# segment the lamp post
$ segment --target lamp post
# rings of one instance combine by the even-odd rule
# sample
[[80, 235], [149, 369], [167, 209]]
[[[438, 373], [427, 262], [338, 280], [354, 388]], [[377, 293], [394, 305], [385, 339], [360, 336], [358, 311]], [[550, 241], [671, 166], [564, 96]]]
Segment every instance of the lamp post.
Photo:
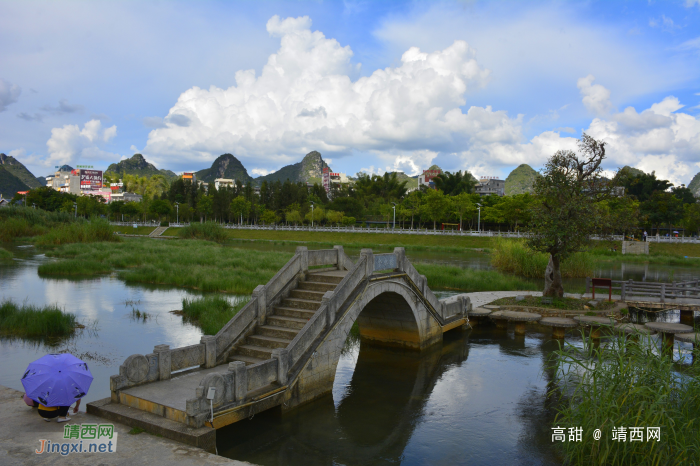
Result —
[[177, 202], [175, 203], [176, 207], [176, 222], [179, 226], [179, 203]]
[[395, 221], [396, 207], [396, 203], [394, 202], [392, 202], [393, 216], [393, 223], [392, 230], [395, 230]]
[[35, 203], [32, 204], [35, 211], [36, 208], [36, 204]]
[[74, 217], [78, 218], [77, 217], [77, 203], [74, 203], [75, 212]]
[[311, 202], [312, 212], [312, 225], [311, 225], [313, 229], [314, 223], [314, 202]]
[[480, 210], [482, 206], [480, 203], [476, 203], [476, 204], [478, 207], [478, 231], [480, 234]]

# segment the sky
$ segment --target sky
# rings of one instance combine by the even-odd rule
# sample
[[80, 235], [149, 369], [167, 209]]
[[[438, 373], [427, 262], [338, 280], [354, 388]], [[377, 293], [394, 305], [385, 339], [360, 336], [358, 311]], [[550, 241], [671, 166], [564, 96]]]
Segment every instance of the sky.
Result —
[[477, 176], [505, 176], [523, 162], [538, 170], [558, 150], [577, 150], [576, 141], [584, 132], [607, 143], [605, 169], [611, 172], [628, 164], [678, 184], [687, 184], [700, 169], [700, 0], [638, 1], [308, 1], [19, 1], [0, 0], [0, 151], [17, 158], [37, 176], [49, 175], [57, 165], [92, 165], [98, 170], [138, 152], [158, 167], [180, 172], [208, 168], [218, 155], [233, 153], [255, 177], [297, 162], [312, 149], [321, 152], [334, 171], [379, 173], [398, 170], [414, 176], [435, 163], [448, 171], [467, 170]]

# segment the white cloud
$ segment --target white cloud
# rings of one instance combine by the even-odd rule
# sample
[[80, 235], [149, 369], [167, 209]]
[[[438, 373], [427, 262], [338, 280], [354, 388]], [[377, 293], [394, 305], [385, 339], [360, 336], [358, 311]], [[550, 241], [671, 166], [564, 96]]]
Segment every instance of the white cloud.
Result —
[[583, 98], [582, 100], [586, 108], [595, 115], [603, 115], [607, 114], [611, 111], [612, 107], [610, 100], [610, 91], [600, 84], [593, 84], [595, 78], [592, 74], [577, 80], [577, 86]]
[[649, 26], [655, 28], [660, 28], [667, 32], [671, 32], [676, 29], [680, 29], [682, 27], [675, 24], [673, 20], [663, 15], [659, 19], [653, 18], [649, 20]]
[[49, 166], [73, 163], [79, 158], [103, 160], [113, 159], [120, 156], [102, 150], [101, 148], [118, 134], [116, 125], [103, 129], [100, 120], [90, 120], [84, 124], [82, 129], [77, 125], [65, 125], [60, 128], [52, 128], [51, 137], [47, 142], [49, 156], [45, 164]]
[[511, 137], [506, 126], [488, 121], [478, 122], [479, 117], [501, 119], [506, 115], [489, 109], [470, 109], [466, 115], [460, 109], [466, 102], [465, 94], [470, 90], [485, 86], [490, 74], [477, 63], [474, 50], [465, 42], [457, 41], [443, 50], [427, 53], [413, 47], [404, 52], [399, 66], [377, 70], [369, 76], [352, 81], [349, 75], [356, 69], [351, 62], [352, 50], [319, 32], [310, 30], [311, 21], [307, 17], [281, 19], [276, 16], [268, 21], [267, 28], [270, 35], [281, 38], [278, 52], [271, 55], [258, 77], [254, 70], [238, 71], [235, 76], [236, 85], [223, 90], [212, 85], [208, 90], [195, 87], [183, 93], [163, 121], [165, 127], [152, 130], [145, 151], [155, 158], [212, 160], [216, 155], [234, 150], [242, 159], [277, 166], [282, 162], [297, 161], [299, 156], [311, 150], [318, 150], [325, 155], [345, 155], [354, 150], [421, 151], [454, 146], [470, 132], [479, 131], [482, 138]]
[[10, 104], [17, 102], [18, 98], [21, 93], [21, 89], [18, 85], [14, 85], [11, 83], [1, 78], [0, 79], [0, 112], [5, 111]]
[[268, 174], [272, 172], [273, 171], [262, 168], [253, 168], [250, 173], [251, 173], [251, 175], [256, 177], [259, 176], [263, 176]]
[[700, 6], [700, 0], [685, 0], [685, 6], [689, 8], [695, 6], [696, 4], [699, 8]]

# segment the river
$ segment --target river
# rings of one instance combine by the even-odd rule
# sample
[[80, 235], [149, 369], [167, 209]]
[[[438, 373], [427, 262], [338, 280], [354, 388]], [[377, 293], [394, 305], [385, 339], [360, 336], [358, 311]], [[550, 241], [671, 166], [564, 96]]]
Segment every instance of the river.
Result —
[[[558, 346], [544, 327], [530, 327], [525, 338], [487, 326], [447, 333], [444, 342], [422, 353], [375, 348], [350, 339], [338, 366], [332, 394], [282, 416], [273, 410], [221, 430], [217, 435], [220, 455], [264, 465], [305, 464], [559, 464], [550, 439], [554, 414], [545, 396], [551, 375], [546, 369], [547, 358]], [[0, 298], [36, 305], [56, 304], [77, 315], [78, 321], [88, 326], [67, 340], [47, 341], [0, 337], [0, 384], [21, 390], [20, 377], [28, 363], [49, 352], [68, 351], [87, 361], [95, 378], [85, 401], [109, 397], [109, 376], [118, 373], [118, 366], [131, 354], [149, 354], [158, 343], [178, 347], [200, 342], [201, 330], [170, 311], [181, 309], [182, 298], [200, 294], [172, 287], [129, 285], [111, 275], [85, 279], [41, 278], [36, 267], [48, 259], [32, 246], [5, 246], [13, 252], [16, 260], [0, 265]], [[596, 270], [596, 276], [657, 280], [700, 278], [698, 269], [626, 263]], [[488, 255], [477, 251], [461, 253], [410, 252], [411, 261], [446, 263], [473, 268], [490, 269]], [[294, 250], [295, 246], [258, 243], [235, 243], [236, 247]], [[566, 341], [581, 346], [581, 340], [573, 336]], [[136, 310], [149, 316], [145, 319], [134, 316]], [[359, 250], [346, 250], [353, 257]], [[242, 297], [228, 296], [233, 302]]]

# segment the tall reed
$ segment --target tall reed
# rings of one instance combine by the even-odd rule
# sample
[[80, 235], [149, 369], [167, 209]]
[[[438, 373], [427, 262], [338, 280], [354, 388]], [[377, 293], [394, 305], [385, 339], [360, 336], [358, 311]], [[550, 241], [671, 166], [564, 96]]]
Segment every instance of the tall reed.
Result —
[[[510, 240], [498, 238], [494, 242], [494, 248], [492, 252], [492, 265], [500, 271], [530, 278], [543, 278], [549, 259], [548, 254], [533, 251], [526, 246], [524, 241]], [[592, 276], [594, 263], [590, 254], [585, 252], [579, 252], [562, 261], [560, 267], [563, 278], [578, 278]]]
[[7, 261], [12, 259], [13, 258], [13, 254], [9, 251], [0, 248], [0, 261]]
[[76, 243], [88, 243], [105, 241], [118, 242], [122, 240], [115, 235], [107, 220], [98, 218], [93, 218], [89, 222], [71, 223], [58, 225], [52, 228], [44, 234], [35, 239], [35, 244], [42, 246], [58, 246], [63, 244]]
[[[554, 388], [550, 393], [559, 403], [558, 412], [553, 425], [567, 428], [567, 441], [554, 443], [565, 454], [566, 464], [638, 465], [697, 464], [700, 458], [700, 369], [697, 364], [685, 365], [675, 363], [667, 353], [660, 354], [649, 337], [639, 336], [640, 340], [634, 341], [620, 337], [604, 347], [581, 349], [568, 344], [554, 355]], [[568, 427], [582, 427], [583, 437], [581, 442], [568, 440]], [[660, 441], [648, 439], [647, 427], [660, 427]], [[643, 437], [641, 441], [632, 441], [631, 427], [642, 427]], [[625, 441], [613, 440], [613, 429], [626, 428]], [[601, 437], [598, 441], [593, 438], [595, 429], [600, 429]], [[700, 350], [694, 349], [693, 358], [700, 357]]]
[[202, 239], [222, 243], [228, 238], [228, 234], [226, 230], [218, 224], [214, 222], [196, 223], [192, 222], [189, 226], [179, 229], [177, 234], [180, 238], [187, 239]]
[[249, 302], [249, 298], [243, 299], [233, 304], [225, 297], [218, 295], [212, 295], [198, 298], [185, 298], [182, 300], [183, 312], [186, 317], [198, 324], [206, 335], [214, 335]]
[[76, 324], [76, 315], [64, 312], [56, 306], [41, 307], [26, 305], [19, 306], [10, 300], [0, 301], [0, 332], [9, 335], [31, 337], [39, 337], [44, 336], [51, 337], [68, 335], [73, 332]]

